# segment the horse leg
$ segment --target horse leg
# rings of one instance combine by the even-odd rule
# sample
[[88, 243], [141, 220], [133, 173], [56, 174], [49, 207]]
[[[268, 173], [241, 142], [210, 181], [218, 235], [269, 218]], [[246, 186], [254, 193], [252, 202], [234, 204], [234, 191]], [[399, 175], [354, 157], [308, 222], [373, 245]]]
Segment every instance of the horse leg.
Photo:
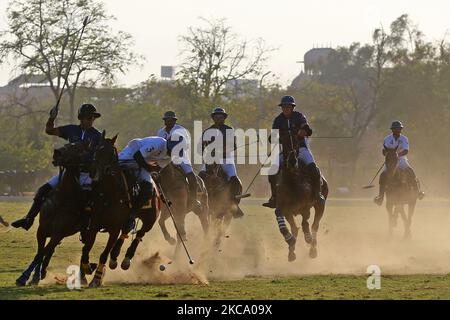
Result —
[[106, 246], [104, 250], [100, 256], [99, 263], [93, 278], [89, 285], [90, 288], [100, 287], [102, 284], [103, 279], [105, 272], [106, 267], [105, 267], [108, 257], [113, 246], [117, 240], [118, 237], [120, 232], [120, 229], [116, 230], [113, 230], [115, 231], [109, 233], [109, 237]]
[[388, 236], [391, 237], [392, 237], [393, 233], [393, 229], [395, 225], [394, 218], [394, 205], [388, 201], [386, 203], [386, 207], [388, 214]]
[[141, 229], [137, 232], [136, 237], [132, 242], [130, 246], [127, 250], [125, 257], [120, 267], [124, 270], [128, 270], [131, 264], [131, 260], [134, 256], [136, 252], [138, 246], [144, 236], [148, 232], [152, 229], [157, 217], [155, 210], [153, 208], [152, 213], [146, 213], [142, 219], [143, 225]]
[[202, 199], [202, 208], [197, 208], [199, 209], [194, 210], [194, 212], [198, 217], [201, 223], [204, 234], [207, 235], [209, 230], [209, 210], [207, 205], [207, 201], [206, 204]]
[[406, 215], [403, 210], [403, 214], [405, 215], [405, 232], [404, 237], [407, 239], [411, 238], [411, 230], [412, 218], [414, 214], [415, 208], [416, 203], [414, 202], [408, 204], [408, 214], [407, 218]]
[[176, 243], [176, 239], [173, 238], [168, 231], [166, 227], [165, 222], [169, 217], [169, 215], [166, 210], [162, 210], [161, 216], [159, 220], [159, 224], [164, 236], [165, 240], [171, 245], [175, 245]]
[[21, 275], [17, 280], [16, 278], [16, 285], [19, 286], [25, 286], [33, 271], [40, 262], [44, 253], [46, 238], [41, 228], [38, 228], [37, 234], [38, 250], [33, 260], [28, 267]]
[[185, 227], [185, 221], [186, 211], [182, 216], [176, 217], [175, 218], [176, 223], [178, 228], [179, 234], [177, 234], [177, 243], [175, 249], [174, 257], [176, 257], [179, 255], [181, 247], [181, 241], [182, 239], [185, 243], [187, 240], [187, 239]]
[[315, 208], [314, 220], [312, 226], [312, 241], [310, 250], [309, 254], [310, 258], [314, 258], [313, 259], [317, 257], [317, 236], [319, 228], [320, 221], [322, 218], [324, 213], [325, 207], [325, 205], [321, 203], [316, 205]]
[[109, 267], [112, 271], [113, 270], [117, 268], [117, 259], [120, 254], [121, 250], [122, 247], [126, 238], [128, 237], [127, 234], [122, 233], [115, 243], [111, 251], [110, 256], [109, 263]]
[[43, 250], [43, 254], [40, 257], [39, 261], [36, 265], [31, 283], [31, 285], [38, 285], [40, 280], [41, 280], [41, 272], [43, 260], [48, 254], [51, 258], [52, 253], [63, 238], [63, 236], [59, 235], [57, 236], [52, 236], [50, 239], [49, 243], [45, 246]]
[[42, 264], [41, 275], [41, 280], [43, 280], [46, 278], [47, 272], [47, 268], [52, 257], [54, 253], [55, 249], [54, 247], [53, 249], [46, 253], [43, 260]]
[[312, 236], [309, 223], [310, 214], [310, 210], [308, 209], [302, 212], [301, 211], [302, 221], [302, 230], [304, 234], [305, 243], [310, 244], [312, 243]]
[[[285, 218], [285, 217], [279, 208], [278, 207], [275, 211], [277, 221], [280, 233], [282, 234], [285, 240], [289, 247], [288, 261], [294, 261], [296, 258], [295, 252], [296, 238], [289, 230], [286, 225]], [[295, 222], [294, 220], [294, 224], [295, 226]]]
[[85, 241], [82, 250], [82, 255], [80, 263], [80, 283], [84, 286], [88, 284], [88, 282], [86, 278], [86, 275], [90, 275], [94, 272], [89, 261], [89, 254], [94, 244], [98, 231], [97, 229], [91, 228], [90, 228], [85, 238]]

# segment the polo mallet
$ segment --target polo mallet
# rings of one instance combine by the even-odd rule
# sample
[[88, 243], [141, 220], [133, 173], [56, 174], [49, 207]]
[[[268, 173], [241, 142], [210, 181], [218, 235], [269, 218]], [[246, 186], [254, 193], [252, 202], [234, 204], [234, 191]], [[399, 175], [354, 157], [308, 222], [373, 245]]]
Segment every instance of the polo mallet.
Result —
[[158, 183], [158, 186], [162, 195], [165, 204], [173, 221], [174, 225], [175, 228], [179, 238], [180, 239], [182, 244], [189, 259], [189, 263], [192, 265], [194, 264], [194, 260], [191, 257], [189, 253], [186, 245], [180, 233], [173, 214], [171, 210], [169, 203], [168, 205], [169, 200], [168, 199], [165, 195], [162, 187], [160, 183]]
[[384, 166], [385, 164], [383, 161], [383, 163], [379, 169], [376, 174], [368, 185], [361, 187], [364, 189], [369, 189], [374, 188], [374, 187], [373, 183], [376, 178]]
[[[248, 186], [245, 192], [240, 196], [236, 196], [237, 200], [238, 199], [246, 198], [252, 196], [248, 192], [251, 187], [262, 169], [266, 164], [269, 158], [268, 156], [266, 160], [259, 168], [259, 169]], [[279, 144], [275, 144], [270, 153], [270, 155], [272, 154], [275, 149], [278, 145]]]
[[73, 64], [75, 57], [81, 42], [81, 39], [83, 35], [85, 28], [89, 21], [89, 16], [86, 16], [84, 20], [79, 39], [73, 53], [72, 53], [70, 62], [67, 71], [65, 79], [55, 107], [58, 112], [59, 108], [59, 105], [66, 86], [68, 82], [68, 78], [70, 74], [71, 68]]

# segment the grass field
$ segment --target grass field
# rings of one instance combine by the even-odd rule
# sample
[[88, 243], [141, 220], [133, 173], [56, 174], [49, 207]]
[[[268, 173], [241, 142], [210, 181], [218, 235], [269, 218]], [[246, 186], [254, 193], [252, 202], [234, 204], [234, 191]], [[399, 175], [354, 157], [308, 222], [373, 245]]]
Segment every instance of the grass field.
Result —
[[[450, 216], [446, 214], [449, 202], [443, 201], [425, 201], [419, 205], [414, 219], [413, 238], [407, 241], [402, 240], [401, 221], [395, 237], [389, 239], [386, 235], [386, 215], [383, 209], [373, 206], [368, 201], [334, 200], [328, 207], [319, 234], [319, 257], [314, 260], [309, 259], [304, 241], [299, 238], [297, 252], [298, 260], [292, 263], [287, 263], [287, 247], [278, 231], [272, 212], [251, 202], [244, 206], [246, 218], [234, 221], [220, 250], [206, 253], [198, 221], [192, 216], [187, 217], [188, 245], [197, 262], [192, 270], [182, 255], [171, 264], [166, 264], [174, 249], [164, 241], [158, 225], [149, 233], [129, 271], [107, 270], [104, 288], [94, 289], [68, 290], [65, 285], [56, 284], [55, 276], [64, 277], [67, 266], [78, 263], [82, 246], [75, 236], [67, 239], [58, 247], [49, 269], [49, 277], [38, 287], [15, 287], [14, 282], [33, 257], [35, 248], [34, 234], [36, 226], [28, 232], [0, 227], [0, 299], [135, 299], [450, 299], [450, 247], [448, 232], [450, 224]], [[0, 215], [9, 222], [23, 215], [30, 204], [26, 202], [0, 202]], [[382, 273], [380, 290], [368, 290], [366, 286], [366, 268], [373, 264], [379, 265]], [[141, 262], [158, 251], [160, 256], [159, 261], [168, 267], [165, 272], [145, 267]], [[105, 239], [102, 234], [91, 256], [91, 262], [97, 262], [98, 256]], [[204, 281], [204, 285], [180, 274], [192, 274]]]

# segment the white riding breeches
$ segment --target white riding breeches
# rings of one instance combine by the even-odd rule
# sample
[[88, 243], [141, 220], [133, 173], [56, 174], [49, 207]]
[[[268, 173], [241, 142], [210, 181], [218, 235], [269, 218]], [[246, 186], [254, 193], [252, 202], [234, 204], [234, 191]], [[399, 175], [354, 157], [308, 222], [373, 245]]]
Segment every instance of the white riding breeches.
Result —
[[122, 165], [128, 168], [133, 170], [134, 175], [138, 178], [139, 181], [146, 181], [150, 183], [152, 183], [152, 180], [150, 172], [149, 172], [143, 168], [139, 167], [137, 163], [135, 162], [129, 162], [129, 163]]
[[[406, 169], [410, 167], [410, 165], [407, 158], [405, 157], [400, 157], [398, 161], [398, 168], [404, 170], [402, 169]], [[387, 169], [385, 164], [383, 170], [384, 173]]]
[[[222, 169], [225, 173], [227, 177], [228, 181], [229, 180], [234, 176], [237, 176], [237, 172], [236, 167], [234, 163], [223, 163], [225, 164], [220, 164], [220, 165]], [[201, 171], [201, 172], [205, 172], [206, 170], [206, 164], [203, 164]]]
[[[89, 175], [89, 173], [83, 172], [80, 173], [79, 183], [80, 181], [80, 186], [85, 187], [85, 186], [89, 186], [92, 184], [92, 180]], [[55, 175], [47, 181], [47, 184], [51, 185], [53, 187], [51, 188], [55, 188], [57, 186], [59, 179], [59, 175]], [[61, 176], [61, 179], [64, 174], [64, 171]]]

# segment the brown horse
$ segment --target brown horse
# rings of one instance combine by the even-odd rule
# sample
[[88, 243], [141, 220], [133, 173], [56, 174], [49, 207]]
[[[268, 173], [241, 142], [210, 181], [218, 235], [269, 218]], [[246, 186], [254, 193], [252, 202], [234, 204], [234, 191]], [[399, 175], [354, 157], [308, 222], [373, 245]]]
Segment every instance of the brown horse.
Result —
[[[186, 179], [182, 169], [171, 163], [163, 168], [160, 173], [161, 186], [163, 189], [168, 201], [170, 201], [172, 211], [181, 236], [184, 241], [187, 241], [185, 226], [185, 217], [190, 211], [188, 200], [189, 191], [187, 179]], [[209, 208], [208, 193], [205, 185], [203, 181], [200, 177], [196, 176], [198, 188], [198, 193], [200, 197], [201, 208], [196, 208], [192, 211], [199, 217], [205, 236], [208, 233], [210, 221], [209, 220]], [[168, 209], [164, 206], [159, 220], [159, 224], [163, 233], [165, 240], [174, 245], [178, 242], [171, 236], [166, 227], [165, 222], [170, 216]]]
[[[44, 202], [41, 207], [37, 237], [38, 248], [36, 256], [29, 266], [16, 281], [16, 285], [21, 286], [25, 286], [34, 269], [34, 273], [31, 284], [37, 285], [41, 279], [46, 278], [46, 270], [52, 256], [56, 247], [64, 238], [75, 234], [80, 231], [83, 223], [82, 214], [82, 192], [79, 183], [80, 167], [83, 157], [88, 151], [90, 146], [85, 143], [79, 143], [75, 144], [69, 144], [54, 151], [54, 165], [58, 166], [64, 169], [64, 174], [61, 174], [60, 183], [56, 189]], [[48, 237], [51, 240], [46, 244]]]
[[[313, 202], [311, 183], [306, 176], [303, 163], [298, 157], [299, 144], [297, 139], [293, 139], [289, 141], [282, 141], [283, 149], [283, 156], [285, 160], [281, 166], [277, 178], [277, 198], [275, 214], [280, 231], [289, 247], [288, 260], [293, 262], [296, 258], [295, 250], [299, 227], [296, 225], [295, 216], [300, 214], [303, 218], [301, 223], [304, 236], [305, 242], [310, 245], [309, 257], [313, 258], [317, 257], [317, 235], [320, 221], [323, 216], [325, 208], [325, 202]], [[322, 175], [321, 192], [326, 200], [328, 196], [328, 186], [327, 182]], [[311, 234], [309, 222], [313, 206], [315, 211]], [[290, 232], [286, 225], [285, 217], [290, 225]]]
[[[220, 165], [216, 164], [206, 165], [206, 170], [200, 174], [205, 183], [209, 198], [209, 209], [211, 222], [216, 233], [214, 237], [214, 242], [216, 246], [220, 245], [221, 241], [229, 227], [230, 223], [233, 218], [233, 212], [236, 212], [236, 203], [232, 198], [233, 193], [232, 186], [227, 180], [226, 175]], [[238, 194], [242, 194], [242, 190], [239, 190]]]
[[[103, 132], [101, 140], [95, 153], [91, 172], [96, 186], [95, 189], [98, 196], [94, 204], [92, 220], [86, 238], [85, 244], [82, 251], [81, 266], [81, 279], [83, 283], [87, 283], [86, 275], [91, 273], [89, 258], [89, 254], [95, 241], [96, 236], [101, 229], [104, 229], [109, 235], [107, 243], [100, 257], [98, 266], [94, 276], [89, 286], [94, 287], [101, 286], [105, 272], [108, 256], [111, 252], [109, 267], [114, 270], [117, 266], [117, 259], [124, 241], [129, 236], [123, 233], [119, 239], [119, 235], [130, 214], [131, 203], [132, 202], [130, 189], [134, 186], [129, 185], [125, 176], [124, 169], [119, 165], [117, 149], [114, 147], [117, 136], [111, 139], [105, 138], [105, 132]], [[132, 242], [121, 265], [122, 269], [127, 270], [130, 266], [131, 260], [134, 256], [138, 246], [145, 234], [151, 230], [160, 213], [160, 198], [155, 186], [154, 193], [149, 206], [142, 209], [138, 217], [143, 223], [142, 228], [137, 231], [136, 237]]]
[[[389, 235], [391, 236], [394, 228], [397, 224], [398, 216], [400, 214], [404, 223], [404, 238], [411, 238], [411, 229], [412, 219], [419, 194], [408, 181], [408, 173], [404, 170], [400, 170], [398, 167], [399, 158], [397, 152], [397, 148], [391, 149], [385, 147], [386, 185], [386, 207], [389, 219]], [[408, 205], [408, 215], [406, 215], [404, 206]]]

